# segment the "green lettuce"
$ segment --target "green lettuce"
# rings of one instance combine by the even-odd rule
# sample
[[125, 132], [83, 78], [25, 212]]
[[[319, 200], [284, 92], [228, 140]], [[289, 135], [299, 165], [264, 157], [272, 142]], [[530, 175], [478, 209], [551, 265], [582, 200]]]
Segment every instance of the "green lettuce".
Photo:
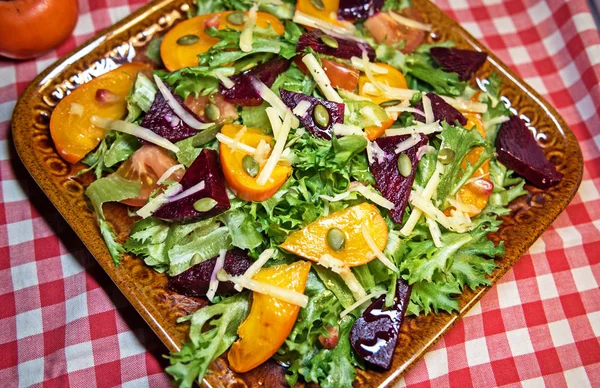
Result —
[[181, 388], [191, 388], [195, 381], [201, 383], [210, 363], [226, 351], [237, 338], [237, 329], [248, 314], [248, 305], [247, 294], [237, 294], [228, 298], [223, 299], [220, 303], [204, 307], [187, 317], [179, 318], [178, 322], [191, 321], [189, 334], [190, 342], [185, 343], [179, 352], [171, 353], [168, 358], [171, 365], [165, 369], [174, 379], [176, 384]]
[[177, 70], [173, 72], [157, 71], [154, 73], [168, 84], [174, 87], [174, 92], [185, 100], [190, 95], [199, 96], [203, 96], [212, 94], [218, 90], [219, 82], [217, 75], [230, 76], [234, 75], [235, 71], [234, 67], [225, 67], [221, 66], [209, 67], [202, 64], [200, 66], [188, 67]]
[[102, 140], [95, 150], [87, 154], [81, 162], [85, 164], [89, 167], [79, 172], [79, 176], [92, 170], [97, 179], [100, 179], [104, 173], [111, 173], [115, 171], [114, 167], [119, 163], [127, 159], [141, 146], [136, 137], [128, 134], [107, 130]]
[[133, 122], [137, 120], [143, 112], [148, 112], [155, 98], [157, 88], [152, 81], [141, 72], [139, 72], [135, 82], [128, 95], [126, 98], [128, 115], [127, 116], [126, 121]]
[[[409, 75], [429, 86], [432, 90], [438, 94], [450, 96], [460, 96], [466, 88], [466, 82], [460, 81], [457, 73], [450, 73], [434, 66], [433, 61], [429, 55], [420, 53], [412, 53], [406, 56], [403, 71], [405, 75]], [[417, 85], [409, 85], [421, 89], [430, 89]]]

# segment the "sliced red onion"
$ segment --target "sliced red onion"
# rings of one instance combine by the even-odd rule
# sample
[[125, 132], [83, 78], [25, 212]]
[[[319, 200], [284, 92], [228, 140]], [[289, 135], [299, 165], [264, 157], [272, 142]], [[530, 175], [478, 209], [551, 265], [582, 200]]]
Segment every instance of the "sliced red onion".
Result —
[[420, 160], [424, 154], [434, 151], [435, 151], [435, 148], [429, 145], [420, 146], [417, 152], [417, 159]]
[[184, 123], [193, 128], [199, 130], [208, 128], [214, 125], [213, 123], [203, 123], [198, 120], [194, 117], [179, 104], [171, 92], [168, 88], [158, 76], [154, 75], [154, 79], [157, 85], [159, 90], [167, 103], [175, 113]]
[[187, 197], [196, 193], [204, 189], [205, 187], [205, 183], [206, 182], [202, 181], [201, 182], [178, 194], [169, 198], [167, 203], [171, 203]]
[[411, 134], [409, 138], [399, 143], [395, 150], [395, 153], [398, 154], [407, 150], [411, 148], [417, 144], [420, 143], [421, 139], [421, 135], [419, 134]]
[[219, 283], [219, 281], [217, 277], [217, 273], [222, 269], [223, 269], [226, 255], [227, 251], [226, 249], [222, 249], [219, 251], [219, 255], [216, 261], [215, 266], [211, 275], [209, 284], [209, 288], [205, 296], [212, 302], [217, 290]]

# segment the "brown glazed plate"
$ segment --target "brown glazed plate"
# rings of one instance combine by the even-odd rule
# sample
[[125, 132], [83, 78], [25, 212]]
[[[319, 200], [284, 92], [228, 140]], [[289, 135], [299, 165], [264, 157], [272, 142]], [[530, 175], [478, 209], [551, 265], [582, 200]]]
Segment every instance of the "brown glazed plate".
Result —
[[[144, 46], [151, 40], [185, 18], [194, 0], [155, 0], [122, 21], [102, 32], [49, 67], [28, 86], [15, 108], [12, 124], [13, 139], [20, 158], [32, 176], [104, 269], [169, 350], [176, 351], [187, 338], [188, 324], [176, 324], [176, 318], [189, 314], [205, 304], [202, 300], [181, 296], [166, 289], [167, 275], [156, 273], [136, 257], [128, 256], [123, 259], [120, 268], [116, 268], [99, 232], [95, 217], [86, 204], [84, 189], [91, 182], [74, 176], [83, 166], [67, 164], [57, 154], [49, 134], [49, 120], [53, 109], [65, 94], [79, 85], [124, 63], [144, 59]], [[557, 167], [564, 177], [558, 185], [545, 192], [528, 185], [529, 194], [512, 202], [510, 215], [504, 217], [500, 230], [488, 237], [496, 242], [505, 240], [506, 256], [496, 260], [498, 267], [491, 277], [492, 285], [496, 283], [528, 249], [566, 207], [576, 192], [581, 181], [583, 162], [577, 139], [556, 111], [495, 56], [489, 52], [488, 60], [477, 76], [484, 80], [494, 69], [505, 79], [501, 93], [505, 102], [510, 104], [529, 125], [546, 155]], [[476, 291], [466, 290], [459, 299], [460, 313], [407, 317], [402, 327], [391, 370], [384, 372], [358, 370], [355, 386], [391, 386], [488, 291], [490, 287], [480, 287]], [[284, 370], [272, 360], [246, 374], [237, 374], [229, 370], [226, 359], [222, 357], [211, 365], [211, 373], [206, 376], [205, 384], [212, 387], [264, 385], [270, 387], [285, 386]], [[453, 40], [459, 48], [474, 48], [481, 51], [488, 51], [468, 33], [428, 0], [414, 0], [426, 23], [435, 26], [427, 42]], [[123, 205], [105, 205], [105, 213], [122, 240], [127, 237], [131, 222]]]

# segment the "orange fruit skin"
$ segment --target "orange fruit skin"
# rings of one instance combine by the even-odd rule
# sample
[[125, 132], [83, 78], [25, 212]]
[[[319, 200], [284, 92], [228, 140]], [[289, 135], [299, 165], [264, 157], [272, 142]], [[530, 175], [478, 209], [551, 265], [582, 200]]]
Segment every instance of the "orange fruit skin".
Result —
[[[254, 292], [251, 309], [248, 316], [238, 329], [239, 340], [234, 343], [228, 353], [228, 359], [231, 369], [239, 373], [243, 373], [253, 369], [273, 356], [289, 335], [295, 323], [300, 307], [270, 296]], [[304, 292], [311, 266], [309, 262], [298, 261], [288, 265], [280, 265], [261, 269], [252, 279], [302, 293]]]
[[[127, 114], [126, 97], [136, 78], [138, 72], [144, 70], [151, 70], [150, 66], [142, 63], [129, 63], [96, 78], [80, 86], [60, 101], [52, 113], [50, 124], [50, 132], [56, 148], [61, 157], [69, 163], [78, 163], [86, 154], [95, 149], [102, 139], [106, 130], [92, 124], [90, 120], [93, 115], [110, 119], [121, 119]], [[96, 92], [100, 89], [105, 89], [118, 96], [119, 101], [109, 104], [102, 104], [96, 100]], [[83, 106], [83, 111], [81, 115], [70, 113], [74, 103]]]
[[36, 57], [49, 51], [67, 39], [71, 34], [76, 24], [78, 16], [78, 0], [13, 0], [11, 1], [0, 1], [0, 56], [16, 59], [26, 59]]
[[[259, 185], [256, 181], [259, 175], [252, 177], [245, 172], [242, 165], [242, 159], [248, 154], [238, 148], [233, 153], [230, 147], [224, 144], [220, 144], [220, 159], [225, 179], [228, 185], [237, 197], [247, 201], [263, 201], [273, 196], [286, 181], [292, 171], [292, 167], [288, 166], [277, 165], [274, 170], [269, 181], [264, 185]], [[265, 135], [262, 130], [255, 128], [248, 128], [240, 140], [240, 142], [252, 147], [256, 148], [262, 139], [270, 145], [273, 139], [270, 135]], [[233, 139], [243, 127], [242, 125], [232, 124], [226, 124], [221, 128], [221, 133]]]
[[[330, 255], [350, 267], [362, 265], [374, 259], [375, 255], [367, 245], [362, 234], [362, 225], [365, 224], [369, 233], [381, 251], [385, 248], [388, 238], [388, 229], [385, 221], [375, 206], [368, 203], [362, 203], [321, 218], [301, 229], [290, 234], [280, 247], [301, 257], [317, 262], [326, 254]], [[327, 234], [330, 229], [336, 227], [346, 234], [345, 247], [341, 252], [333, 251], [327, 241]]]
[[[208, 35], [204, 30], [213, 25], [220, 30], [227, 28], [238, 30], [242, 29], [243, 25], [234, 25], [227, 21], [227, 16], [234, 11], [226, 11], [197, 16], [179, 23], [166, 34], [161, 44], [161, 57], [166, 68], [170, 71], [174, 71], [185, 67], [198, 66], [198, 55], [207, 51], [219, 41], [219, 39]], [[279, 36], [284, 33], [284, 27], [280, 21], [274, 16], [270, 14], [261, 12], [257, 12], [257, 19], [256, 26], [267, 29], [270, 25]], [[176, 42], [185, 35], [195, 35], [199, 37], [196, 43], [188, 45], [181, 45]]]

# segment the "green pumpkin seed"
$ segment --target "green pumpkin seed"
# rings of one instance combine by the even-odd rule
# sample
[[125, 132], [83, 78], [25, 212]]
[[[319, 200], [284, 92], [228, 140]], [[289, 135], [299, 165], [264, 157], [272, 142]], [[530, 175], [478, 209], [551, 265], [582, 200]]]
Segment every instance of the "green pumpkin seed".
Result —
[[401, 101], [399, 100], [390, 100], [382, 102], [378, 105], [380, 105], [380, 107], [385, 108], [395, 106], [401, 103]]
[[330, 116], [328, 111], [323, 105], [319, 104], [314, 108], [313, 115], [314, 119], [317, 124], [318, 125], [323, 128], [324, 128], [328, 127], [330, 119]]
[[345, 235], [343, 231], [337, 228], [331, 228], [327, 234], [327, 243], [334, 251], [338, 252], [344, 250], [345, 246], [346, 239]]
[[441, 163], [445, 165], [449, 164], [453, 162], [455, 158], [455, 153], [452, 149], [448, 148], [443, 148], [439, 151], [438, 155], [438, 159]]
[[398, 170], [400, 174], [404, 177], [408, 177], [411, 173], [412, 169], [412, 164], [410, 158], [405, 154], [403, 153], [399, 155], [398, 162]]
[[339, 47], [339, 43], [338, 42], [335, 38], [328, 35], [322, 35], [320, 38], [323, 43], [327, 46], [331, 48], [336, 49]]
[[185, 46], [194, 44], [194, 43], [198, 42], [199, 38], [198, 36], [193, 34], [189, 34], [181, 37], [175, 42], [179, 45]]
[[244, 13], [240, 11], [236, 11], [228, 15], [226, 18], [229, 23], [238, 26], [243, 25], [245, 22], [247, 17]]
[[205, 108], [205, 114], [206, 118], [210, 121], [217, 121], [220, 117], [220, 111], [218, 107], [216, 105], [212, 104], [208, 104]]
[[322, 0], [310, 0], [312, 5], [317, 9], [320, 10], [324, 10], [325, 8], [324, 4]]
[[211, 210], [216, 206], [218, 202], [215, 200], [211, 198], [202, 198], [194, 203], [193, 206], [196, 211], [201, 212], [206, 212]]
[[258, 162], [250, 155], [245, 155], [242, 160], [242, 166], [244, 170], [248, 175], [252, 177], [256, 177], [258, 175], [260, 166]]

